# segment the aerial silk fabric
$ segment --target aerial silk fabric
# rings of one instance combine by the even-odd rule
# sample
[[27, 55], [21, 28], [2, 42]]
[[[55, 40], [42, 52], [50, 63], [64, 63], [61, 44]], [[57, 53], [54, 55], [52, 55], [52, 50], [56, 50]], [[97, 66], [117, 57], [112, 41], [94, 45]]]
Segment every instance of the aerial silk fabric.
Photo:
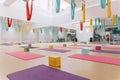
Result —
[[60, 9], [60, 0], [56, 0], [56, 13], [59, 13]]
[[111, 0], [107, 0], [107, 17], [110, 18], [112, 13], [111, 10]]
[[28, 21], [30, 21], [32, 16], [33, 8], [33, 0], [31, 2], [30, 9], [29, 6], [29, 1], [26, 1], [26, 16]]
[[116, 25], [118, 28], [119, 31], [120, 29], [120, 23], [118, 15], [116, 15]]
[[92, 33], [93, 27], [93, 19], [91, 17], [90, 22], [90, 30]]
[[97, 27], [97, 18], [95, 18], [95, 27]]
[[101, 21], [99, 17], [98, 20], [98, 28], [101, 28]]
[[70, 32], [70, 29], [67, 29], [67, 32]]
[[113, 15], [112, 18], [112, 24], [115, 25], [116, 23], [116, 15]]
[[54, 33], [54, 32], [53, 28], [50, 28], [50, 31], [53, 35]]
[[106, 8], [106, 2], [108, 1], [104, 0], [100, 0], [101, 8]]
[[75, 0], [71, 0], [71, 17], [73, 21], [75, 14], [75, 6], [76, 8]]
[[38, 33], [39, 32], [39, 28], [36, 28], [36, 32]]
[[60, 27], [60, 32], [62, 32], [62, 27]]
[[18, 32], [21, 32], [22, 30], [22, 25], [20, 23], [18, 26]]
[[82, 4], [82, 22], [84, 23], [86, 20], [86, 13], [85, 4]]
[[7, 18], [7, 21], [8, 27], [11, 27], [12, 23], [12, 18]]
[[29, 31], [30, 29], [30, 23], [28, 22], [26, 22], [26, 31]]
[[2, 26], [2, 30], [4, 30], [8, 31], [9, 30], [8, 27], [7, 23], [6, 18], [2, 18], [1, 20]]
[[80, 21], [80, 31], [84, 30], [83, 29], [83, 23], [84, 22]]
[[18, 30], [18, 25], [17, 21], [14, 21], [14, 28], [17, 32]]

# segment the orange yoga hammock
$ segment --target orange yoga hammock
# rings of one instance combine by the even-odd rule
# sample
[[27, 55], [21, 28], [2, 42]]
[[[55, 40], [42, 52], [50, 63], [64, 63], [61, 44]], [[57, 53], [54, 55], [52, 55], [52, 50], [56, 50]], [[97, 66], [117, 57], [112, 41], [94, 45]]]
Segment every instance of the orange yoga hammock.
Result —
[[28, 0], [26, 2], [26, 16], [28, 21], [30, 21], [32, 16], [33, 6], [33, 0], [31, 2], [30, 8], [29, 9], [29, 4]]
[[12, 18], [7, 18], [8, 27], [11, 27], [12, 23]]
[[60, 27], [60, 32], [62, 32], [62, 27]]
[[83, 28], [83, 23], [84, 22], [80, 21], [80, 29], [82, 32]]

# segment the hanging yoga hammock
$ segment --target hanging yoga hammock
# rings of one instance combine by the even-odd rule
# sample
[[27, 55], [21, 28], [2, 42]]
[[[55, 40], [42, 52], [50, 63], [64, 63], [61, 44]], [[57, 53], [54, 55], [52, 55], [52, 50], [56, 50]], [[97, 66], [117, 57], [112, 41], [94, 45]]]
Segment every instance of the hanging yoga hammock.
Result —
[[29, 9], [29, 1], [27, 0], [26, 3], [26, 16], [28, 21], [30, 21], [32, 16], [33, 8], [33, 0], [31, 1], [31, 5]]
[[29, 31], [30, 29], [30, 23], [28, 22], [26, 22], [26, 31]]
[[75, 6], [76, 8], [75, 0], [71, 0], [71, 17], [73, 21], [75, 14]]
[[110, 18], [112, 13], [111, 10], [111, 0], [107, 0], [107, 17]]
[[36, 28], [36, 32], [38, 33], [39, 32], [39, 28]]
[[116, 15], [113, 15], [112, 18], [112, 24], [115, 25], [116, 23]]
[[97, 23], [98, 21], [98, 29], [101, 28], [101, 21], [99, 17]]
[[59, 13], [60, 9], [60, 0], [56, 0], [56, 13]]
[[8, 27], [11, 27], [12, 23], [12, 18], [7, 18], [7, 21]]
[[67, 29], [67, 32], [70, 32], [70, 29]]
[[119, 31], [120, 29], [120, 23], [118, 15], [116, 15], [116, 25], [118, 28]]
[[96, 28], [98, 24], [97, 20], [99, 19], [95, 18], [95, 26]]
[[17, 20], [14, 20], [14, 28], [17, 32], [18, 30], [18, 24]]
[[93, 19], [91, 17], [90, 22], [90, 30], [92, 33], [93, 25]]
[[84, 22], [80, 21], [80, 31], [84, 30], [83, 29], [83, 23]]
[[21, 32], [22, 30], [22, 25], [20, 23], [18, 26], [18, 32]]
[[106, 8], [106, 0], [100, 0], [101, 8]]
[[60, 32], [62, 32], [62, 27], [60, 27]]
[[84, 23], [86, 20], [86, 10], [85, 5], [85, 1], [83, 0], [82, 3], [82, 22]]

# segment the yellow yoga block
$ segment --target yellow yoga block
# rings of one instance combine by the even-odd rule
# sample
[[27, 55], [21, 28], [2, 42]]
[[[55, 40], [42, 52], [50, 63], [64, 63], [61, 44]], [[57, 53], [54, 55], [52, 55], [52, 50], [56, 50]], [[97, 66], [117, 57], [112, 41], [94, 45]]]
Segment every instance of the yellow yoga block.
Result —
[[61, 57], [59, 56], [49, 56], [49, 66], [56, 67], [60, 67], [61, 65]]
[[77, 46], [77, 43], [74, 43], [74, 46]]
[[55, 47], [53, 45], [49, 45], [49, 48], [52, 49]]

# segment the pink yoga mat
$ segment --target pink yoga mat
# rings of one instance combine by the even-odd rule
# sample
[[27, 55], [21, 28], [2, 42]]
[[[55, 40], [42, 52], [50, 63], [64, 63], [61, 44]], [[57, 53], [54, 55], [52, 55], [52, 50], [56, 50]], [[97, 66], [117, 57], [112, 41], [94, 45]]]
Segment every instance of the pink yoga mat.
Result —
[[119, 49], [120, 51], [120, 47], [106, 47], [106, 49], [117, 49], [118, 50]]
[[17, 58], [19, 58], [23, 60], [29, 60], [37, 58], [43, 57], [43, 55], [36, 54], [28, 52], [18, 51], [14, 52], [8, 52], [6, 53]]
[[98, 62], [105, 63], [109, 64], [118, 65], [120, 66], [120, 58], [113, 58], [107, 57], [97, 56], [84, 54], [75, 54], [68, 57], [73, 58], [74, 58], [86, 60]]

